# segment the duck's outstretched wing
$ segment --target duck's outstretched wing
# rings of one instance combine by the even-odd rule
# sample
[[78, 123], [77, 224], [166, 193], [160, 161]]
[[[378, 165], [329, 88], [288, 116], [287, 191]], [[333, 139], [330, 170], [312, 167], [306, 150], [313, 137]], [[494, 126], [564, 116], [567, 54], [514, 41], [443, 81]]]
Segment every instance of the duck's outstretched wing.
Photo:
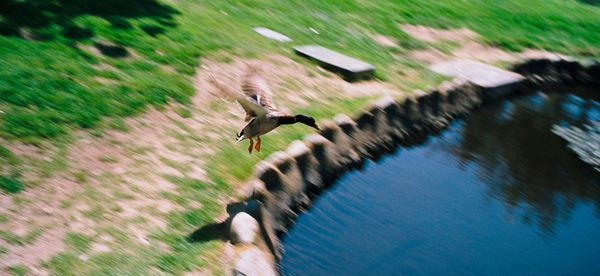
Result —
[[212, 82], [222, 95], [228, 98], [237, 100], [246, 112], [246, 121], [250, 120], [251, 118], [263, 115], [269, 111], [262, 105], [258, 104], [257, 99], [252, 97], [246, 96], [241, 94], [227, 89], [220, 84], [213, 75], [212, 73], [209, 73], [209, 76]]
[[257, 102], [265, 109], [269, 112], [277, 112], [275, 105], [272, 98], [272, 93], [267, 84], [265, 80], [260, 74], [257, 68], [253, 67], [249, 67], [246, 73], [243, 78], [242, 85], [242, 89], [246, 97], [250, 98]]

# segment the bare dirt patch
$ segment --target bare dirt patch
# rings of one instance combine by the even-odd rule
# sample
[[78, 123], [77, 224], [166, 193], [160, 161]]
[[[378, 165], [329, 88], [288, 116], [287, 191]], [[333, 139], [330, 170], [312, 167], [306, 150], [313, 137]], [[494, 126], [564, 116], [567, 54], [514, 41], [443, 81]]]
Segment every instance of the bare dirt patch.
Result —
[[478, 34], [470, 30], [464, 28], [443, 30], [423, 26], [407, 25], [399, 25], [405, 32], [417, 39], [429, 42], [434, 42], [455, 41], [460, 43], [460, 47], [452, 50], [449, 53], [441, 51], [432, 47], [422, 50], [417, 50], [412, 52], [413, 57], [427, 64], [433, 64], [447, 61], [457, 58], [477, 60], [488, 63], [507, 62], [518, 62], [519, 60], [531, 58], [557, 58], [566, 56], [546, 51], [534, 49], [528, 49], [519, 53], [505, 51], [497, 47], [482, 44], [477, 41]]
[[370, 35], [371, 38], [383, 46], [398, 48], [399, 48], [399, 46], [393, 39], [393, 38], [378, 34], [373, 34], [375, 35]]
[[470, 30], [465, 28], [455, 29], [447, 29], [443, 30], [424, 26], [416, 25], [400, 24], [399, 27], [405, 32], [411, 36], [417, 39], [429, 42], [438, 42], [444, 40], [448, 40], [459, 41], [476, 39], [480, 35]]

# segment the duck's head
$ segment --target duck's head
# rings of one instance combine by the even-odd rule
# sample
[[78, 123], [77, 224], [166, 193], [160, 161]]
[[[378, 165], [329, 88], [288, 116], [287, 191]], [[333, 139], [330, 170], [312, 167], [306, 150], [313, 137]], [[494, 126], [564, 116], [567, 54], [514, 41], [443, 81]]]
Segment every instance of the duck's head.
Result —
[[296, 122], [299, 122], [314, 128], [320, 131], [320, 129], [316, 124], [315, 120], [311, 116], [303, 114], [297, 114], [299, 115], [295, 115], [295, 118]]

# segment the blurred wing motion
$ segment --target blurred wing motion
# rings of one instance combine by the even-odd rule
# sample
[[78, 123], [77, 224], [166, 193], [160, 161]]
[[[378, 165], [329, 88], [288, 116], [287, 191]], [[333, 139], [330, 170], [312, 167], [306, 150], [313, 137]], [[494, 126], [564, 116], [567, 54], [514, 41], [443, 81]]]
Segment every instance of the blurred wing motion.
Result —
[[[272, 93], [263, 77], [259, 74], [257, 69], [253, 67], [249, 67], [246, 74], [244, 75], [242, 85], [242, 89], [246, 97], [250, 98], [259, 103], [261, 107], [265, 109], [268, 112], [277, 112], [276, 108], [273, 102]], [[250, 115], [246, 117], [246, 122], [252, 117], [255, 117]]]
[[215, 86], [225, 97], [230, 98], [236, 99], [244, 109], [246, 113], [246, 120], [249, 120], [251, 118], [267, 114], [268, 110], [264, 107], [258, 103], [256, 98], [245, 95], [229, 90], [222, 86], [216, 79], [213, 74], [209, 73], [212, 82]]

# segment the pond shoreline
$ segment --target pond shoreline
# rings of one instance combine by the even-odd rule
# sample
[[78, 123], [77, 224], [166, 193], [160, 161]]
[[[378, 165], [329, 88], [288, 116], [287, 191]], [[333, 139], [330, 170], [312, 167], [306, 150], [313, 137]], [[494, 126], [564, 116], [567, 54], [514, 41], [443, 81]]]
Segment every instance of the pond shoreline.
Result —
[[474, 109], [538, 88], [550, 86], [582, 85], [600, 87], [600, 62], [582, 62], [566, 59], [533, 59], [514, 65], [511, 70], [524, 76], [525, 80], [519, 84], [495, 89], [482, 88], [464, 80], [455, 79], [451, 82], [444, 82], [437, 88], [430, 88], [427, 92], [415, 90], [414, 96], [398, 102], [391, 97], [383, 97], [371, 103], [368, 108], [353, 118], [340, 114], [329, 120], [323, 120], [321, 135], [309, 134], [301, 141], [293, 141], [285, 152], [276, 152], [255, 167], [254, 179], [246, 185], [246, 200], [228, 205], [229, 218], [225, 223], [230, 238], [235, 245], [237, 254], [234, 263], [234, 275], [276, 275], [278, 263], [281, 257], [280, 239], [294, 223], [298, 213], [309, 208], [313, 200], [342, 174], [353, 168], [360, 168], [366, 159], [377, 160], [384, 154], [394, 152], [398, 146], [418, 145], [426, 140], [429, 135], [436, 135], [446, 128], [452, 120], [468, 115]]

